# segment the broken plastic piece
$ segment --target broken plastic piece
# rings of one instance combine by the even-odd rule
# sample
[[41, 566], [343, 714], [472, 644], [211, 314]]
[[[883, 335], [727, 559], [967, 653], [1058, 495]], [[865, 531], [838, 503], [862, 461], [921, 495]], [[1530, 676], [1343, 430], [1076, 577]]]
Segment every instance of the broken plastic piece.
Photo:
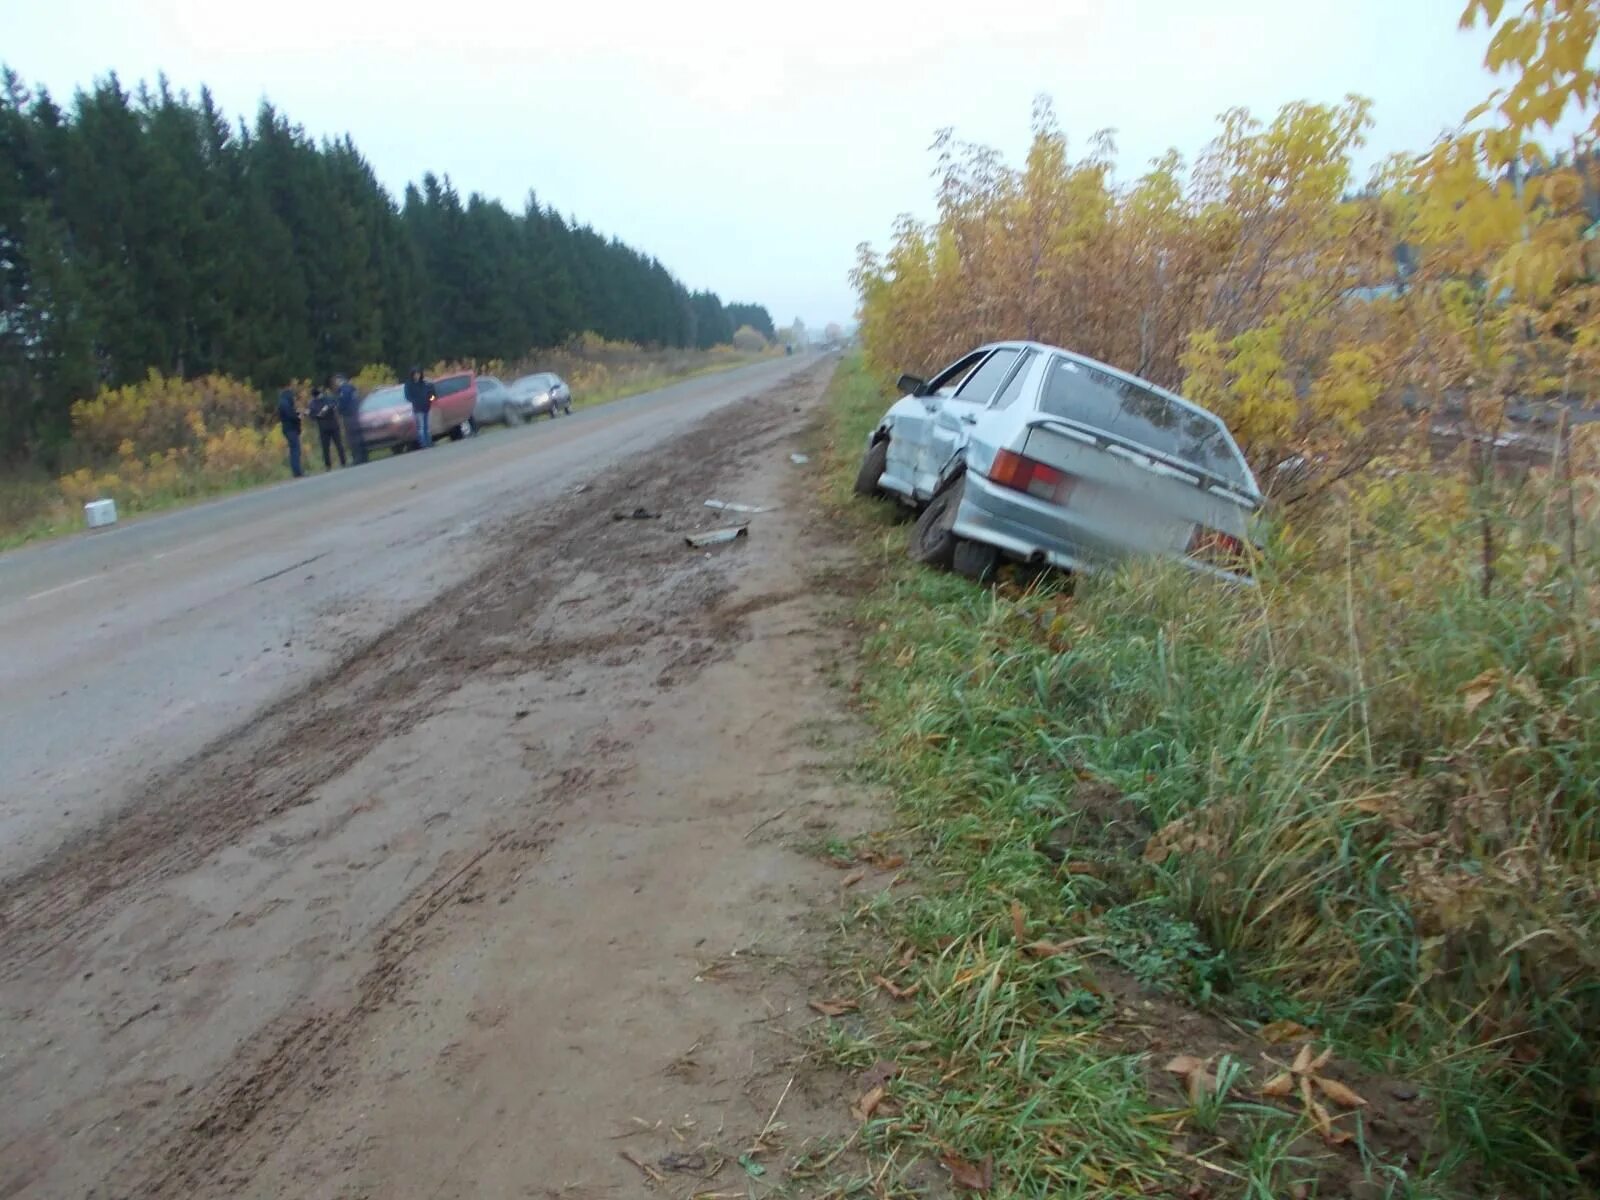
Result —
[[689, 546], [697, 548], [729, 542], [747, 535], [749, 526], [742, 525], [715, 529], [687, 536], [685, 540]]
[[801, 453], [791, 453], [790, 458], [792, 463], [799, 465], [805, 465], [810, 461], [809, 456]]
[[747, 514], [759, 514], [773, 511], [774, 506], [755, 506], [741, 503], [729, 502], [713, 499], [709, 499], [704, 502], [704, 506], [708, 508]]

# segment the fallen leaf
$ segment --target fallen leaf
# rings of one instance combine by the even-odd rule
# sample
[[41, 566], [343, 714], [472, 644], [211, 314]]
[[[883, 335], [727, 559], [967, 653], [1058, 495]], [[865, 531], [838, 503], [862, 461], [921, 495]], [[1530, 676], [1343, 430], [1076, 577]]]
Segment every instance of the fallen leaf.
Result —
[[1163, 1069], [1169, 1073], [1181, 1076], [1187, 1076], [1196, 1071], [1204, 1070], [1204, 1060], [1192, 1055], [1184, 1054], [1175, 1057], [1168, 1062]]
[[1326, 1108], [1317, 1101], [1313, 1100], [1308, 1103], [1308, 1113], [1314, 1125], [1325, 1140], [1330, 1137], [1333, 1132], [1331, 1117]]
[[1101, 868], [1096, 864], [1076, 861], [1062, 863], [1062, 870], [1069, 874], [1097, 877], [1101, 876]]
[[1481, 673], [1460, 688], [1466, 714], [1471, 715], [1497, 692], [1501, 689], [1503, 673], [1499, 668], [1492, 668]]
[[1066, 949], [1062, 946], [1048, 941], [1040, 940], [1024, 946], [1024, 952], [1032, 957], [1045, 958], [1066, 954]]
[[1096, 976], [1087, 970], [1079, 969], [1071, 977], [1072, 983], [1079, 989], [1087, 991], [1103, 1000], [1107, 997], [1107, 992]]
[[1310, 1073], [1314, 1075], [1326, 1066], [1331, 1060], [1333, 1056], [1333, 1049], [1330, 1047], [1326, 1049], [1311, 1062], [1308, 1069]]
[[1313, 1053], [1311, 1045], [1307, 1043], [1301, 1047], [1291, 1067], [1291, 1071], [1296, 1074], [1304, 1074], [1310, 1069]]
[[837, 1017], [857, 1010], [858, 1006], [857, 1001], [839, 998], [835, 999], [812, 1000], [808, 1002], [808, 1007], [814, 1011], [826, 1017]]
[[861, 1073], [859, 1078], [862, 1085], [869, 1088], [887, 1084], [899, 1074], [900, 1069], [898, 1064], [892, 1060], [880, 1060]]
[[866, 872], [864, 868], [857, 868], [845, 876], [840, 880], [839, 886], [841, 890], [850, 888], [855, 884], [860, 882], [866, 877]]
[[1189, 1073], [1185, 1078], [1186, 1089], [1192, 1104], [1199, 1104], [1203, 1098], [1213, 1095], [1217, 1092], [1217, 1079], [1202, 1067]]
[[912, 984], [908, 987], [901, 987], [884, 976], [880, 975], [875, 977], [874, 982], [895, 1000], [904, 1000], [913, 997], [920, 988], [920, 982]]
[[1279, 1044], [1296, 1040], [1310, 1035], [1311, 1030], [1296, 1021], [1281, 1018], [1262, 1027], [1259, 1035], [1269, 1044]]
[[992, 1183], [992, 1158], [986, 1157], [981, 1163], [975, 1164], [946, 1150], [941, 1157], [941, 1162], [950, 1172], [953, 1183], [957, 1186], [981, 1193], [989, 1190]]
[[1260, 1089], [1260, 1093], [1264, 1096], [1275, 1098], [1286, 1098], [1292, 1095], [1294, 1088], [1294, 1079], [1292, 1074], [1288, 1072], [1283, 1072], [1272, 1078]]
[[1315, 1082], [1320, 1091], [1329, 1099], [1343, 1108], [1352, 1109], [1367, 1106], [1367, 1101], [1353, 1090], [1341, 1082], [1316, 1075]]
[[878, 869], [886, 871], [898, 869], [906, 864], [906, 858], [900, 854], [886, 854], [876, 851], [868, 851], [862, 857], [862, 861], [866, 862]]
[[851, 1107], [851, 1114], [864, 1123], [870, 1119], [884, 1099], [886, 1094], [886, 1087], [879, 1085], [871, 1088]]
[[1013, 900], [1011, 904], [1010, 909], [1013, 930], [1016, 941], [1023, 942], [1026, 937], [1026, 922], [1023, 907], [1019, 901]]

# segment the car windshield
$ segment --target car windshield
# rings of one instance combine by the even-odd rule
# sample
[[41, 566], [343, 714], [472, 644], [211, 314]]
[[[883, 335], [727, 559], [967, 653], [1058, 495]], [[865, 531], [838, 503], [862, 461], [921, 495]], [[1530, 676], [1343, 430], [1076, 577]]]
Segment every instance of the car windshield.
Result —
[[521, 393], [530, 393], [549, 389], [548, 376], [541, 374], [535, 374], [522, 377], [516, 380], [511, 386], [514, 391]]
[[1040, 411], [1099, 429], [1121, 441], [1150, 449], [1170, 459], [1189, 464], [1250, 493], [1256, 491], [1221, 422], [1211, 415], [1188, 408], [1152, 390], [1084, 363], [1058, 358], [1053, 361], [1038, 401]]
[[441, 398], [459, 393], [466, 390], [471, 384], [471, 376], [465, 375], [452, 375], [436, 381], [435, 386], [436, 394]]
[[399, 386], [391, 386], [375, 390], [362, 400], [360, 408], [364, 411], [370, 411], [399, 405], [405, 403], [403, 388]]

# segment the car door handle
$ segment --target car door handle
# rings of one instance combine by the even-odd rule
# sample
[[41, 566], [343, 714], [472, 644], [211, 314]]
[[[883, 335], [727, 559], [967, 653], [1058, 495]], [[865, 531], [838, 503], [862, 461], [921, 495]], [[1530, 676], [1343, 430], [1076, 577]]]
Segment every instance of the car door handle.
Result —
[[962, 422], [971, 425], [975, 425], [977, 422], [977, 417], [973, 414], [967, 413], [963, 413], [960, 418]]

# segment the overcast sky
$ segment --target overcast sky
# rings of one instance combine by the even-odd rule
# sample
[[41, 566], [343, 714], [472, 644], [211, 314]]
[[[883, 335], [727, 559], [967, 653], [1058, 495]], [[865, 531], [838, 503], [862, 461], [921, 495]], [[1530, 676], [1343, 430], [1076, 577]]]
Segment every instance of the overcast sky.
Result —
[[1463, 0], [1058, 0], [1013, 5], [890, 0], [837, 0], [801, 5], [595, 0], [551, 5], [470, 0], [387, 1], [293, 0], [247, 6], [216, 0], [0, 0], [0, 56], [31, 83], [45, 83], [59, 100], [114, 68], [128, 86], [164, 71], [178, 88], [210, 87], [230, 115], [251, 114], [265, 97], [315, 136], [350, 134], [394, 194], [429, 169], [519, 209], [526, 191], [657, 256], [688, 285], [767, 305], [780, 325], [797, 314], [812, 326], [850, 318], [854, 302], [846, 278], [858, 241], [883, 242], [896, 213], [931, 211], [931, 136], [942, 125], [1019, 158], [1026, 145], [1032, 97], [1048, 92], [1077, 147], [1096, 128], [1115, 128], [1125, 177], [1170, 145], [1191, 156], [1212, 134], [1216, 113], [1240, 104], [1265, 115], [1289, 100], [1335, 101], [1353, 90], [1376, 100], [1372, 153], [1423, 147], [1485, 95], [1492, 82], [1480, 67], [1486, 34], [1456, 31]]

